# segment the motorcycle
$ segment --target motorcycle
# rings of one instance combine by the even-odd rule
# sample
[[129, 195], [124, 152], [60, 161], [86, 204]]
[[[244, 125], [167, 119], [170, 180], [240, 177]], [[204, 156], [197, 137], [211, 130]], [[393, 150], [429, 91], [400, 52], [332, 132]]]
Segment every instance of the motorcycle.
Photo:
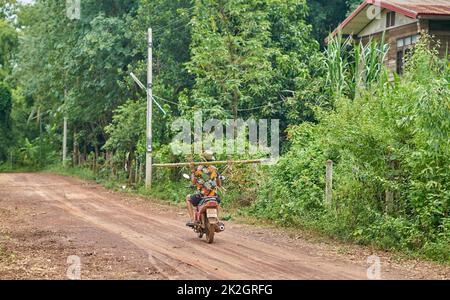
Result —
[[[194, 232], [197, 233], [199, 238], [202, 239], [205, 235], [207, 243], [211, 244], [214, 242], [215, 234], [223, 232], [225, 229], [225, 225], [220, 221], [219, 216], [219, 211], [220, 205], [217, 197], [204, 197], [194, 211], [195, 215], [195, 224], [193, 227]], [[192, 178], [188, 175], [183, 173], [183, 177], [190, 180]], [[221, 178], [223, 180], [225, 179], [222, 175]], [[191, 185], [190, 188], [194, 188]]]

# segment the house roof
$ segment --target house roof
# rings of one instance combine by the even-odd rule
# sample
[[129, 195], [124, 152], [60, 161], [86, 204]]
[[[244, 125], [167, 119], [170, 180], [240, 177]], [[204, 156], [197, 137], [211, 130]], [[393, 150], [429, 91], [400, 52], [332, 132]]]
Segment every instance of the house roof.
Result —
[[390, 3], [394, 6], [399, 8], [399, 13], [401, 13], [401, 10], [408, 11], [412, 13], [414, 18], [417, 18], [422, 15], [443, 15], [445, 16], [450, 15], [450, 0], [391, 0], [387, 1], [382, 1], [385, 2]]
[[374, 11], [374, 7], [378, 7], [382, 9], [387, 9], [404, 15], [414, 19], [431, 17], [432, 16], [450, 16], [450, 0], [365, 0], [349, 17], [340, 24], [332, 34], [334, 36], [340, 31], [344, 34], [355, 34], [361, 31], [366, 25], [372, 21], [375, 16], [376, 11]]

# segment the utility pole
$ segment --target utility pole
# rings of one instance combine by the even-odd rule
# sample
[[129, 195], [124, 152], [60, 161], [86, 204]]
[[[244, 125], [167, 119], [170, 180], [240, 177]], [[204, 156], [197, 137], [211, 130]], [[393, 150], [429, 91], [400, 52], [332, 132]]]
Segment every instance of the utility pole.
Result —
[[146, 178], [145, 180], [146, 188], [151, 189], [152, 185], [152, 123], [152, 117], [153, 85], [152, 62], [152, 55], [153, 57], [152, 49], [153, 45], [152, 40], [152, 30], [150, 27], [148, 30], [147, 43], [148, 41], [148, 59], [147, 82], [147, 128], [146, 132], [147, 136], [146, 166]]

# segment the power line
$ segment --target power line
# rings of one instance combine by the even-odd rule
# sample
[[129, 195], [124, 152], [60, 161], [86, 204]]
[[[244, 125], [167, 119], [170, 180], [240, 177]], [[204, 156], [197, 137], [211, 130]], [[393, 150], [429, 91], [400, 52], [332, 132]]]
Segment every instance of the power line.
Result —
[[[165, 29], [174, 25], [175, 25], [181, 21], [186, 21], [182, 18], [180, 18], [176, 20], [171, 22], [167, 22], [169, 23], [161, 27], [157, 28], [154, 29], [155, 32], [159, 32]], [[190, 20], [189, 19], [188, 23], [180, 25], [172, 29], [174, 29], [175, 30], [186, 26], [190, 24]], [[194, 12], [190, 11], [191, 10], [195, 8], [193, 5], [193, 7], [187, 8], [186, 9], [188, 12], [188, 14], [191, 18], [191, 14]]]
[[[283, 100], [274, 103], [270, 103], [263, 105], [255, 107], [243, 109], [239, 109], [236, 111], [241, 112], [252, 111], [275, 105], [283, 103], [287, 101], [288, 100], [283, 97]], [[172, 101], [156, 96], [153, 96], [160, 100], [167, 103], [186, 108], [193, 108], [189, 106], [179, 103]], [[202, 109], [206, 111], [211, 111], [216, 109]], [[229, 112], [234, 112], [231, 110], [223, 110]]]
[[178, 103], [162, 98], [158, 96], [154, 95], [154, 97], [162, 101], [175, 105], [180, 105], [182, 104]]
[[[164, 30], [165, 29], [177, 24], [179, 22], [185, 20], [180, 19], [177, 21], [175, 21], [161, 27], [154, 30], [156, 32], [160, 32]], [[190, 24], [190, 20], [189, 19], [188, 23], [179, 25], [172, 29], [176, 30], [183, 27], [188, 26]]]
[[283, 101], [279, 101], [274, 103], [268, 103], [268, 104], [256, 107], [244, 109], [239, 109], [236, 111], [240, 112], [251, 111], [256, 110], [270, 106], [280, 104], [285, 102], [287, 100], [281, 100]]

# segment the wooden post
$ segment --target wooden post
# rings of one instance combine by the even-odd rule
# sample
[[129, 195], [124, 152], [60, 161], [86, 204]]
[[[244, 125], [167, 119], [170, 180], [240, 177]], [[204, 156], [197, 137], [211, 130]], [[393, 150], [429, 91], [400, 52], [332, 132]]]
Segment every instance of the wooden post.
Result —
[[148, 41], [148, 54], [147, 87], [147, 141], [146, 164], [146, 179], [145, 184], [147, 189], [151, 189], [152, 185], [152, 97], [153, 99], [152, 93], [153, 85], [152, 62], [152, 30], [150, 27], [148, 30], [147, 43]]
[[326, 189], [325, 193], [326, 195], [325, 200], [327, 205], [331, 205], [332, 203], [332, 199], [333, 179], [333, 161], [329, 160], [327, 161], [326, 170]]
[[394, 210], [394, 193], [390, 190], [389, 189], [385, 191], [386, 210], [386, 213], [391, 214]]

